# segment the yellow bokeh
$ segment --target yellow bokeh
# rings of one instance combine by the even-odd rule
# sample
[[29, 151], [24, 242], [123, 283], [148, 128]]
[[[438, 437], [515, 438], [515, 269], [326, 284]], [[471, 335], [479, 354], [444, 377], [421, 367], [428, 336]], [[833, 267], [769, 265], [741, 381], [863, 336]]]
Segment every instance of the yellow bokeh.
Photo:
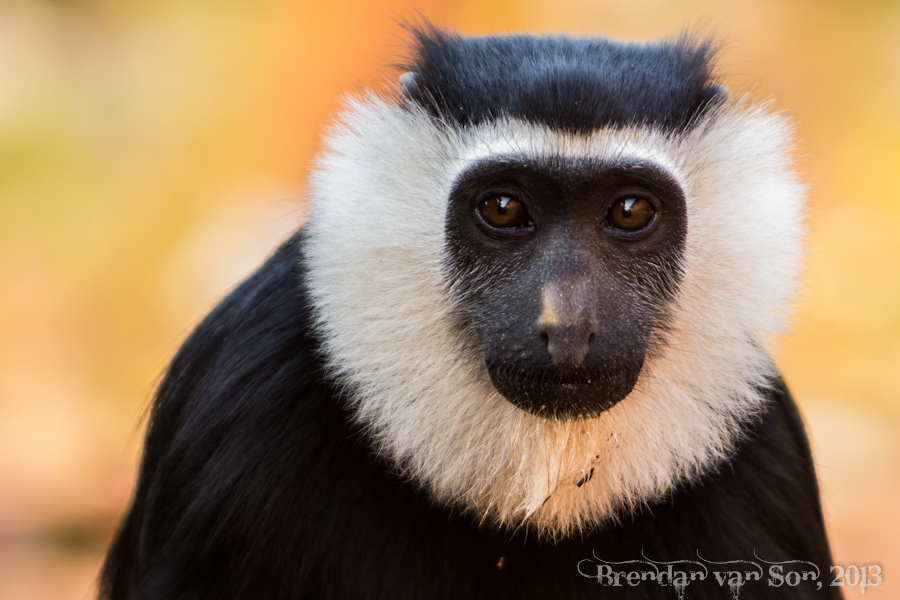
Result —
[[900, 169], [900, 5], [885, 1], [757, 0], [742, 2], [707, 0], [437, 0], [238, 1], [186, 0], [7, 0], [0, 3], [0, 598], [86, 598], [133, 485], [142, 432], [141, 417], [162, 369], [194, 324], [304, 218], [304, 184], [322, 133], [347, 93], [391, 85], [408, 36], [399, 23], [423, 17], [468, 34], [535, 32], [608, 35], [619, 39], [648, 40], [688, 31], [720, 41], [720, 75], [732, 93], [771, 102], [796, 123], [798, 162], [810, 189], [808, 256], [792, 332], [781, 341], [776, 356], [809, 421], [836, 558], [842, 564], [882, 564], [886, 573], [884, 586], [866, 590], [866, 598], [900, 598], [900, 519], [893, 510], [900, 499]]

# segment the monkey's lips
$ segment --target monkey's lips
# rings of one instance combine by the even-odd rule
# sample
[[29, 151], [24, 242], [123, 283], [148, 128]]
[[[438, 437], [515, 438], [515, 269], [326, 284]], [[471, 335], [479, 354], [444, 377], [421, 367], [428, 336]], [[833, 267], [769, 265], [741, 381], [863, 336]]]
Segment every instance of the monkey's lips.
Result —
[[622, 400], [632, 391], [640, 373], [642, 364], [638, 364], [595, 372], [566, 372], [554, 369], [518, 369], [505, 365], [487, 365], [491, 380], [496, 389], [509, 401], [516, 406], [533, 414], [549, 418], [562, 419], [571, 419], [596, 417]]

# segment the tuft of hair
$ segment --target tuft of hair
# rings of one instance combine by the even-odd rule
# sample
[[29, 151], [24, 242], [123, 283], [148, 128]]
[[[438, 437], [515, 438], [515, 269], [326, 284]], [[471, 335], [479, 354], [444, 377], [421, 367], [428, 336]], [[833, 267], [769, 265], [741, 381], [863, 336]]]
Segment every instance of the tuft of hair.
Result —
[[[702, 100], [711, 85], [708, 45], [686, 43], [638, 46], [591, 39], [506, 37], [468, 39], [432, 32], [419, 35], [412, 90], [400, 103], [371, 95], [349, 102], [339, 124], [332, 128], [310, 185], [311, 212], [306, 249], [311, 297], [331, 376], [349, 390], [352, 416], [366, 427], [375, 448], [441, 504], [462, 509], [494, 526], [526, 527], [547, 538], [571, 534], [656, 499], [724, 464], [747, 423], [764, 408], [762, 391], [775, 373], [762, 342], [781, 329], [790, 307], [801, 248], [804, 191], [795, 174], [789, 152], [790, 129], [785, 119], [742, 101]], [[446, 205], [456, 177], [478, 159], [508, 155], [651, 161], [672, 175], [685, 192], [688, 226], [682, 281], [663, 331], [655, 331], [653, 349], [630, 396], [596, 418], [561, 420], [541, 418], [516, 408], [493, 388], [473, 334], [457, 330], [455, 296], [444, 255]]]
[[408, 100], [425, 108], [432, 116], [453, 124], [471, 126], [505, 117], [510, 117], [570, 132], [585, 133], [601, 127], [651, 125], [657, 128], [676, 131], [688, 127], [705, 108], [722, 100], [722, 90], [713, 79], [713, 45], [711, 41], [696, 42], [685, 36], [664, 44], [623, 44], [600, 38], [510, 36], [464, 37], [426, 26], [412, 31], [415, 39], [414, 57], [404, 67], [416, 77], [403, 87]]

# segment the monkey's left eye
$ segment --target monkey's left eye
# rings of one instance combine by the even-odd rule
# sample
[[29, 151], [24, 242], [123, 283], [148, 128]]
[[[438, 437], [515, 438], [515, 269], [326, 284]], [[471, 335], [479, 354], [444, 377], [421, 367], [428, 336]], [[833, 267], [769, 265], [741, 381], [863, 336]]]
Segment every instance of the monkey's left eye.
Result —
[[479, 206], [479, 211], [486, 224], [496, 228], [521, 228], [530, 225], [531, 221], [522, 203], [515, 196], [500, 194], [495, 194], [482, 201]]
[[613, 228], [628, 232], [635, 232], [648, 226], [653, 220], [657, 211], [649, 200], [638, 196], [623, 198], [615, 202], [610, 209], [605, 221]]

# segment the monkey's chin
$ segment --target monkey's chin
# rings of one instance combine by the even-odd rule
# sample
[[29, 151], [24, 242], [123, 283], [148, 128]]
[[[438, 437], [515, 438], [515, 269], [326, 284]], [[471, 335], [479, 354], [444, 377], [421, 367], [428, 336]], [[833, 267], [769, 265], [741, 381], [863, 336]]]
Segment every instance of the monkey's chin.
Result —
[[552, 419], [576, 419], [595, 418], [631, 394], [641, 369], [637, 368], [597, 374], [582, 374], [566, 376], [543, 372], [511, 372], [507, 369], [489, 368], [491, 380], [496, 389], [510, 402], [519, 408], [535, 415]]

